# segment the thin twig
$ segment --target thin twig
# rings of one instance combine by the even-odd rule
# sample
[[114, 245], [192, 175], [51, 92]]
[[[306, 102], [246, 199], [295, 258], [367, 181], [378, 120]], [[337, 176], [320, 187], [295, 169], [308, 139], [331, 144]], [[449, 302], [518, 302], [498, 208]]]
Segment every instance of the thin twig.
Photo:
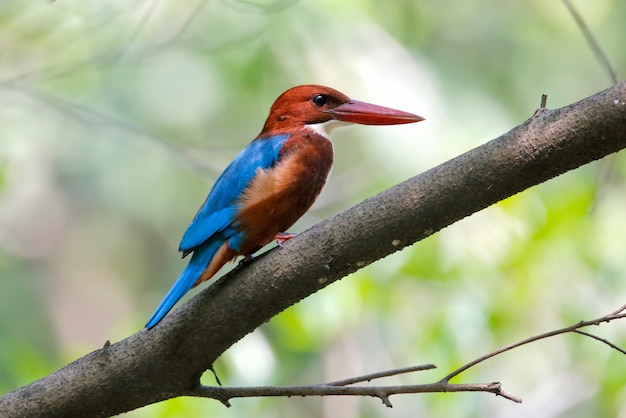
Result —
[[605, 339], [586, 332], [580, 331], [581, 328], [626, 317], [626, 304], [614, 312], [592, 320], [582, 321], [576, 324], [528, 338], [501, 348], [466, 364], [434, 383], [413, 385], [379, 386], [353, 386], [354, 384], [381, 378], [412, 372], [434, 369], [435, 365], [427, 364], [384, 371], [323, 384], [303, 386], [240, 387], [220, 387], [200, 385], [184, 394], [188, 396], [214, 398], [229, 407], [232, 398], [251, 397], [308, 396], [328, 396], [332, 395], [353, 396], [370, 396], [379, 398], [387, 407], [392, 407], [389, 397], [396, 394], [436, 393], [447, 392], [487, 392], [492, 393], [517, 403], [522, 403], [521, 399], [504, 391], [499, 382], [485, 383], [455, 384], [448, 383], [451, 379], [472, 367], [488, 359], [505, 352], [529, 343], [564, 333], [573, 332], [595, 339], [604, 343], [624, 354], [626, 351]]
[[[618, 79], [617, 73], [608, 58], [608, 57], [591, 31], [582, 16], [569, 0], [562, 0], [578, 26], [595, 56], [600, 61], [600, 65], [607, 71], [613, 84], [618, 84]], [[615, 165], [615, 156], [611, 156], [600, 164], [599, 171], [597, 175], [595, 191], [589, 211], [591, 214], [595, 211], [599, 196], [603, 189], [603, 185], [607, 183], [612, 176]]]
[[592, 51], [599, 60], [601, 64], [609, 74], [609, 75], [614, 85], [618, 83], [618, 78], [617, 73], [608, 58], [606, 54], [595, 37], [578, 11], [571, 3], [570, 0], [563, 0], [566, 7], [572, 16], [588, 43]]
[[521, 346], [543, 339], [570, 332], [574, 332], [581, 328], [593, 325], [598, 325], [604, 322], [609, 322], [613, 320], [626, 317], [626, 313], [622, 313], [626, 308], [626, 304], [618, 310], [602, 317], [587, 321], [582, 321], [576, 324], [563, 328], [543, 333], [503, 347], [497, 350], [480, 357], [460, 367], [440, 380], [448, 382], [448, 381], [470, 368], [482, 362], [495, 356]]
[[579, 330], [576, 330], [572, 332], [574, 332], [591, 338], [601, 342], [618, 351], [623, 354], [626, 354], [626, 350], [625, 350], [618, 346], [603, 338], [596, 336], [596, 335]]
[[353, 384], [391, 376], [419, 371], [429, 370], [437, 368], [432, 364], [425, 364], [423, 365], [413, 366], [409, 367], [389, 370], [365, 375], [341, 380], [336, 381], [327, 383], [326, 385], [333, 386], [344, 386]]
[[534, 115], [533, 113], [532, 118], [536, 118], [537, 117], [543, 112], [546, 110], [547, 100], [547, 94], [542, 94], [539, 108], [535, 110]]
[[625, 304], [620, 307], [620, 308], [613, 312], [608, 315], [609, 316], [616, 316], [620, 314], [625, 311], [626, 311], [626, 304]]
[[332, 395], [351, 396], [365, 396], [378, 397], [388, 407], [392, 406], [388, 399], [390, 395], [401, 394], [432, 393], [463, 392], [486, 392], [498, 395], [517, 403], [521, 403], [520, 399], [503, 391], [500, 382], [469, 384], [452, 384], [442, 381], [437, 383], [415, 385], [379, 386], [336, 386], [324, 384], [318, 385], [296, 386], [235, 387], [199, 386], [184, 394], [189, 396], [213, 398], [220, 401], [225, 405], [230, 406], [230, 400], [234, 398], [294, 396], [328, 396]]

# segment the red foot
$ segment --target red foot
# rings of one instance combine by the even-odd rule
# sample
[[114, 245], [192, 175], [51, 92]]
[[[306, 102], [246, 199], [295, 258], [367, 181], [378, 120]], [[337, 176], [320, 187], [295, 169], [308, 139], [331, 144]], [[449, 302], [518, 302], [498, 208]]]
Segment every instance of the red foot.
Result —
[[294, 233], [279, 233], [275, 235], [275, 239], [277, 240], [277, 244], [282, 247], [284, 243], [290, 239], [291, 239], [298, 235]]

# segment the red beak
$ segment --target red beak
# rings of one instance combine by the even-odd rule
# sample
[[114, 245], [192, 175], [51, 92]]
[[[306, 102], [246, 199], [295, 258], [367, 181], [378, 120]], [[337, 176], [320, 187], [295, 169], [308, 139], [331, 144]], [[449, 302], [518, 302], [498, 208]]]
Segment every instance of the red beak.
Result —
[[412, 123], [416, 122], [423, 121], [423, 117], [410, 113], [354, 100], [350, 101], [331, 109], [325, 110], [325, 112], [331, 114], [335, 120], [366, 125], [388, 125]]

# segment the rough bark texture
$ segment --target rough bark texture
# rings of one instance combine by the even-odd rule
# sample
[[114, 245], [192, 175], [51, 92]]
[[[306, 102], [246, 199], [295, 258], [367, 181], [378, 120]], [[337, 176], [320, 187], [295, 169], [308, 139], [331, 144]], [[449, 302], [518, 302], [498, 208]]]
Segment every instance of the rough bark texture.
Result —
[[543, 109], [526, 122], [498, 138], [373, 197], [319, 224], [290, 241], [285, 245], [230, 273], [169, 315], [152, 331], [143, 330], [119, 342], [93, 352], [33, 383], [0, 398], [0, 409], [2, 417], [90, 417], [109, 416], [173, 397], [184, 395], [198, 385], [201, 374], [231, 345], [282, 310], [331, 283], [375, 261], [416, 242], [455, 222], [496, 202], [563, 173], [626, 147], [626, 83], [622, 83], [572, 105], [556, 110]]

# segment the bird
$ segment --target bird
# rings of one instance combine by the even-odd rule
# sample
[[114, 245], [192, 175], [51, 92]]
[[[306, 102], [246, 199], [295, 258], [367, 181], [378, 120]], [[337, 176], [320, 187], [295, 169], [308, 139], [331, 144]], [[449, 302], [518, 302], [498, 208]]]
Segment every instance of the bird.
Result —
[[421, 116], [352, 99], [337, 90], [322, 85], [308, 84], [290, 88], [279, 96], [273, 104], [260, 134], [237, 155], [216, 180], [206, 199], [184, 233], [179, 246], [183, 258], [191, 254], [190, 261], [150, 318], [145, 327], [150, 329], [157, 325], [172, 308], [190, 289], [211, 278], [227, 263], [239, 256], [249, 259], [260, 249], [274, 240], [281, 244], [296, 235], [286, 232], [313, 204], [325, 184], [333, 163], [333, 149], [330, 137], [331, 131], [338, 126], [350, 124], [375, 125], [389, 125], [413, 123], [425, 120]]

